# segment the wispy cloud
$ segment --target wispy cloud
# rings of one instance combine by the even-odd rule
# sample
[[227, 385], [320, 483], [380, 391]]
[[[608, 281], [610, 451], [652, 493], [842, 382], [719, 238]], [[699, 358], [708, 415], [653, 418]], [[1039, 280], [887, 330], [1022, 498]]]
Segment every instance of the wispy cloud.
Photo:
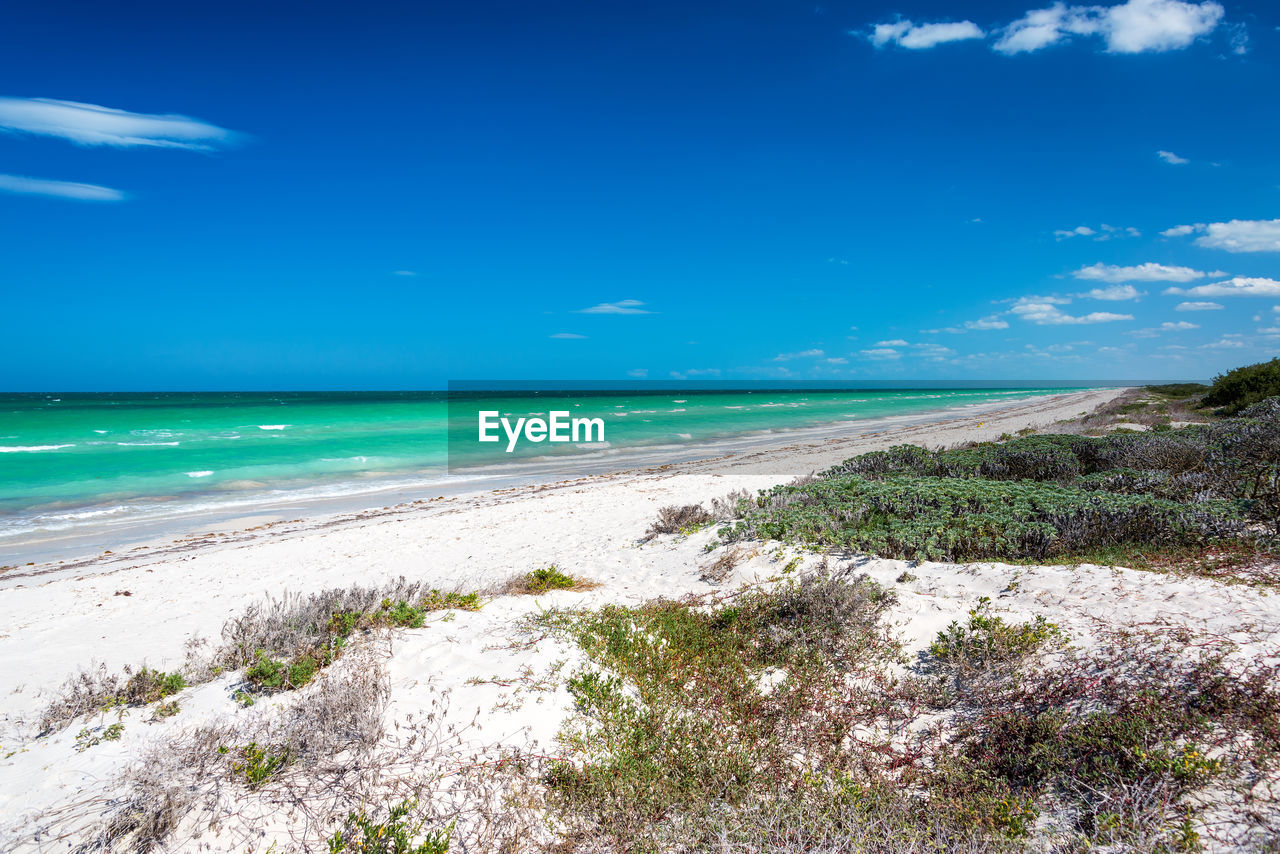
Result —
[[1266, 252], [1280, 252], [1280, 219], [1267, 220], [1236, 220], [1207, 224], [1179, 225], [1161, 232], [1162, 236], [1171, 237], [1186, 236], [1196, 232], [1202, 235], [1194, 241], [1201, 247], [1219, 249], [1235, 253]]
[[820, 349], [810, 349], [804, 351], [781, 353], [774, 357], [773, 361], [778, 362], [783, 362], [797, 359], [812, 358], [821, 358], [825, 356], [824, 350]]
[[1172, 287], [1163, 292], [1169, 295], [1177, 295], [1219, 297], [1235, 296], [1280, 297], [1280, 282], [1269, 278], [1255, 277], [1235, 277], [1228, 280], [1201, 285], [1187, 289]]
[[[1170, 51], [1188, 47], [1198, 38], [1209, 35], [1220, 25], [1224, 15], [1223, 6], [1213, 0], [1128, 0], [1111, 6], [1092, 5], [1080, 6], [1056, 2], [1046, 8], [1031, 10], [1007, 25], [995, 27], [992, 33], [997, 37], [991, 49], [1006, 55], [1034, 52], [1076, 37], [1096, 37], [1102, 39], [1109, 54], [1129, 54]], [[895, 22], [873, 25], [868, 36], [877, 48], [893, 43], [911, 49], [928, 49], [947, 42], [984, 38], [986, 34], [980, 26], [970, 21], [920, 24], [901, 18]], [[1227, 33], [1233, 50], [1241, 54], [1247, 50], [1247, 34], [1242, 25], [1233, 25]]]
[[564, 332], [560, 332], [549, 335], [549, 337], [553, 339], [571, 339], [575, 340], [580, 339], [586, 339], [588, 336], [576, 333]]
[[1127, 301], [1139, 299], [1147, 293], [1140, 290], [1131, 285], [1124, 285], [1113, 285], [1103, 288], [1095, 288], [1076, 295], [1080, 297], [1104, 301]]
[[859, 351], [859, 355], [866, 359], [874, 361], [891, 361], [901, 359], [901, 353], [897, 350], [893, 348], [872, 348]]
[[1201, 345], [1202, 348], [1211, 349], [1243, 349], [1248, 346], [1240, 335], [1225, 335], [1219, 340]]
[[961, 327], [949, 327], [920, 330], [925, 334], [947, 333], [952, 334], [963, 334], [970, 331], [985, 331], [1005, 329], [1009, 328], [1009, 323], [995, 314], [975, 320], [965, 321]]
[[1102, 242], [1125, 237], [1141, 237], [1141, 231], [1133, 227], [1118, 227], [1103, 223], [1097, 229], [1084, 225], [1071, 229], [1063, 229], [1054, 231], [1055, 238], [1060, 241], [1076, 237], [1088, 237], [1098, 242]]
[[1198, 324], [1182, 321], [1176, 322], [1166, 322], [1162, 323], [1160, 328], [1165, 331], [1186, 331], [1201, 328]]
[[[1112, 283], [1133, 282], [1158, 282], [1163, 281], [1184, 283], [1208, 277], [1219, 277], [1228, 275], [1222, 271], [1206, 272], [1180, 266], [1170, 266], [1148, 262], [1139, 265], [1131, 266], [1121, 266], [1098, 263], [1078, 269], [1072, 274], [1076, 279], [1099, 281]], [[1125, 300], [1130, 297], [1112, 297]]]
[[899, 20], [892, 23], [878, 24], [872, 27], [869, 38], [875, 47], [883, 47], [892, 43], [904, 48], [917, 50], [931, 48], [943, 43], [983, 38], [985, 34], [977, 25], [969, 21], [930, 23], [917, 25], [909, 20]]
[[577, 310], [577, 313], [596, 314], [629, 315], [649, 314], [654, 313], [642, 307], [646, 304], [640, 300], [628, 299], [610, 303], [603, 303], [587, 308]]
[[396, 276], [405, 277], [414, 277], [418, 275], [417, 272], [409, 270], [395, 270], [392, 274]]
[[91, 184], [32, 178], [4, 174], [0, 174], [0, 192], [61, 198], [83, 201], [108, 202], [124, 201], [128, 197], [121, 191], [111, 188]]
[[1191, 301], [1179, 303], [1175, 308], [1175, 311], [1182, 312], [1220, 310], [1224, 308], [1221, 304], [1207, 301]]
[[1182, 157], [1172, 152], [1165, 150], [1160, 150], [1156, 152], [1157, 157], [1166, 163], [1172, 165], [1182, 165], [1189, 164], [1190, 160]]
[[1185, 48], [1198, 38], [1210, 34], [1224, 17], [1224, 8], [1218, 2], [1186, 2], [1182, 0], [1128, 0], [1115, 6], [1071, 6], [1058, 2], [1047, 8], [1027, 12], [1023, 17], [1003, 28], [994, 50], [1009, 55], [1036, 51], [1077, 36], [1097, 36], [1104, 40], [1107, 52], [1117, 54], [1160, 52]]
[[636, 369], [631, 369], [626, 372], [627, 376], [638, 379], [644, 379], [648, 377], [650, 371], [646, 368], [634, 368]]
[[83, 145], [103, 145], [121, 147], [153, 147], [208, 151], [234, 143], [238, 134], [203, 121], [176, 114], [158, 115], [136, 113], [90, 104], [42, 98], [0, 97], [0, 129], [29, 134], [62, 138]]
[[1021, 298], [1014, 303], [1009, 313], [1022, 319], [1037, 325], [1080, 325], [1129, 320], [1133, 319], [1132, 315], [1107, 312], [1093, 312], [1083, 315], [1071, 315], [1062, 311], [1059, 306], [1069, 304], [1070, 300], [1065, 298], [1049, 296], [1030, 296]]
[[903, 347], [908, 346], [908, 341], [901, 339], [892, 339], [876, 342], [875, 347]]

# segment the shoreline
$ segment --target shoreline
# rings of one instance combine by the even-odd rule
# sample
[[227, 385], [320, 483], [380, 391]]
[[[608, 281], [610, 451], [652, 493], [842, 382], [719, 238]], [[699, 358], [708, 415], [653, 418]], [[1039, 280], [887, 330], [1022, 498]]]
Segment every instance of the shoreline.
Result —
[[925, 427], [984, 416], [988, 417], [1074, 396], [1092, 400], [1098, 393], [1117, 394], [1120, 387], [1028, 395], [1008, 400], [963, 404], [930, 411], [741, 434], [682, 446], [625, 447], [604, 453], [519, 462], [499, 467], [475, 467], [438, 478], [392, 478], [363, 490], [326, 494], [332, 488], [353, 485], [359, 480], [344, 480], [278, 494], [245, 494], [217, 502], [178, 500], [171, 504], [137, 505], [145, 515], [83, 522], [67, 529], [36, 533], [0, 546], [0, 590], [12, 585], [13, 580], [34, 574], [29, 565], [59, 562], [71, 568], [106, 552], [152, 548], [176, 539], [379, 511], [405, 505], [588, 477], [632, 475], [676, 466], [698, 470], [724, 462], [728, 469], [740, 467], [735, 460], [755, 459], [757, 471], [776, 465], [781, 476], [806, 474], [788, 453], [815, 440], [829, 446], [857, 441], [889, 431]]

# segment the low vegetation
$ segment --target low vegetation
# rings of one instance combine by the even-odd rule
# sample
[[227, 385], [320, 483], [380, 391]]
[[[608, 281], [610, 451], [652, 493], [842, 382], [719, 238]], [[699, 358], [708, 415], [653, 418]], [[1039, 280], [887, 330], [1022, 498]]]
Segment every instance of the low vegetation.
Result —
[[328, 840], [328, 851], [332, 854], [347, 852], [362, 854], [445, 854], [449, 848], [452, 826], [423, 834], [421, 822], [413, 823], [409, 817], [417, 804], [410, 799], [391, 807], [385, 821], [375, 822], [363, 811], [350, 814], [344, 827]]
[[[85, 714], [156, 703], [192, 685], [205, 682], [223, 673], [243, 668], [247, 687], [258, 692], [293, 690], [309, 684], [319, 672], [337, 660], [355, 634], [385, 628], [421, 628], [428, 613], [451, 609], [473, 611], [481, 608], [481, 595], [476, 592], [443, 591], [401, 579], [379, 587], [335, 589], [308, 596], [287, 596], [251, 606], [223, 626], [221, 643], [211, 651], [193, 649], [182, 671], [164, 672], [145, 667], [125, 668], [122, 674], [109, 672], [104, 666], [82, 672], [67, 681], [41, 717], [40, 728], [44, 735]], [[253, 695], [242, 689], [236, 692], [236, 701], [247, 707], [253, 705]], [[177, 703], [157, 708], [156, 717], [164, 718], [177, 712]]]
[[762, 492], [754, 501], [738, 501], [739, 519], [719, 529], [722, 542], [769, 538], [812, 547], [906, 559], [1107, 562], [1144, 566], [1222, 569], [1224, 554], [1239, 576], [1256, 581], [1272, 581], [1277, 527], [1280, 522], [1280, 407], [1265, 401], [1241, 412], [1240, 416], [1177, 429], [1092, 437], [1080, 435], [1039, 435], [941, 450], [904, 445], [855, 457], [817, 476]]
[[501, 592], [510, 595], [538, 595], [557, 590], [583, 591], [593, 589], [600, 585], [596, 582], [578, 578], [565, 573], [553, 565], [513, 577], [501, 588]]
[[164, 672], [141, 666], [136, 669], [126, 666], [121, 674], [109, 672], [103, 665], [94, 670], [85, 670], [68, 680], [57, 697], [46, 710], [41, 720], [42, 733], [51, 732], [56, 726], [87, 714], [148, 705], [178, 693], [187, 687], [187, 678], [181, 672]]
[[1211, 838], [1247, 846], [1264, 844], [1280, 759], [1280, 701], [1274, 669], [1244, 666], [1190, 638], [1125, 632], [1104, 636], [1093, 648], [1068, 648], [1059, 628], [1041, 619], [1009, 623], [981, 602], [966, 623], [949, 626], [920, 659], [910, 662], [882, 623], [894, 595], [864, 577], [824, 573], [766, 589], [587, 612], [552, 612], [542, 624], [576, 643], [589, 661], [568, 680], [576, 711], [561, 736], [561, 756], [544, 765], [542, 779], [567, 849], [631, 851], [700, 850], [767, 852], [1027, 851], [1032, 850], [1190, 851]]

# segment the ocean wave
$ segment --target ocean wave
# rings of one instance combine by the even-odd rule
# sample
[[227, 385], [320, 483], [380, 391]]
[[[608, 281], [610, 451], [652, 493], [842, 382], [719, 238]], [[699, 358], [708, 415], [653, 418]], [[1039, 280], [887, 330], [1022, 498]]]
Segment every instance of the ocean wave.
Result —
[[177, 446], [181, 443], [177, 441], [171, 442], [115, 442], [117, 446], [143, 447], [156, 446]]
[[206, 477], [211, 475], [215, 472], [211, 470], [207, 470], [203, 471], [195, 471], [186, 473], [188, 477], [195, 478], [201, 478]]
[[74, 447], [74, 444], [58, 444], [56, 445], [18, 446], [0, 446], [0, 453], [33, 452], [40, 452], [57, 450]]
[[293, 425], [285, 424], [276, 424], [272, 425], [258, 425], [258, 429], [266, 431], [277, 431], [285, 429]]

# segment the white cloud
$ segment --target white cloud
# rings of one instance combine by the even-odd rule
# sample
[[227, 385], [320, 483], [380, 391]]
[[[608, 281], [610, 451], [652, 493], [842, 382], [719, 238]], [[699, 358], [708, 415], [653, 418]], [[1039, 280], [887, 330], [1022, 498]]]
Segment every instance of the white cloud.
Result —
[[811, 349], [803, 351], [784, 353], [779, 353], [772, 361], [787, 361], [804, 358], [821, 358], [825, 356], [825, 352], [820, 349]]
[[1172, 152], [1164, 150], [1160, 150], [1156, 152], [1157, 156], [1167, 164], [1176, 165], [1182, 165], [1190, 163], [1190, 160], [1182, 157]]
[[964, 322], [963, 326], [965, 330], [981, 331], [1003, 329], [1007, 329], [1009, 325], [1007, 321], [1002, 320], [998, 317], [994, 315], [974, 320]]
[[1077, 236], [1093, 236], [1098, 232], [1087, 226], [1080, 226], [1073, 229], [1067, 230], [1057, 230], [1054, 233], [1058, 240], [1066, 239]]
[[1146, 292], [1137, 290], [1133, 285], [1112, 285], [1105, 288], [1094, 288], [1087, 292], [1076, 294], [1080, 297], [1105, 301], [1122, 301], [1135, 300], [1145, 296]]
[[932, 23], [917, 25], [908, 20], [900, 20], [893, 23], [875, 25], [872, 29], [870, 39], [873, 45], [880, 48], [892, 42], [909, 49], [928, 49], [943, 43], [982, 38], [986, 35], [977, 25], [969, 21]]
[[940, 361], [956, 356], [956, 350], [932, 343], [921, 343], [912, 346], [917, 351], [917, 355], [925, 359], [933, 361]]
[[553, 339], [585, 339], [588, 337], [581, 334], [565, 332], [551, 334], [549, 337]]
[[1220, 223], [1212, 223], [1203, 227], [1205, 234], [1196, 240], [1197, 245], [1207, 248], [1215, 248], [1235, 253], [1258, 252], [1280, 252], [1280, 219], [1248, 221], [1236, 220]]
[[1179, 225], [1160, 232], [1161, 235], [1167, 237], [1174, 237], [1185, 236], [1197, 231], [1201, 231], [1205, 228], [1205, 224], [1195, 224], [1193, 225]]
[[892, 339], [877, 342], [875, 346], [878, 347], [902, 347], [909, 346], [907, 341], [900, 339]]
[[1036, 325], [1081, 325], [1133, 319], [1132, 315], [1103, 312], [1092, 312], [1086, 315], [1074, 316], [1065, 313], [1057, 306], [1067, 304], [1071, 301], [1063, 298], [1031, 296], [1018, 299], [1011, 308], [1010, 313]]
[[1179, 303], [1174, 310], [1180, 312], [1197, 311], [1221, 310], [1225, 307], [1220, 304], [1206, 301], [1193, 301]]
[[1197, 38], [1214, 31], [1224, 15], [1224, 8], [1217, 2], [1186, 2], [1182, 0], [1128, 0], [1115, 6], [1068, 6], [1060, 1], [1047, 8], [1027, 12], [1024, 17], [1003, 28], [1001, 36], [994, 46], [995, 50], [1009, 55], [1039, 50], [1075, 35], [1102, 37], [1109, 53], [1130, 53], [1157, 52], [1185, 48]]
[[1165, 331], [1183, 331], [1201, 328], [1198, 324], [1182, 321], [1176, 322], [1166, 322], [1162, 323], [1160, 328]]
[[210, 150], [233, 143], [236, 137], [234, 132], [199, 120], [180, 115], [156, 115], [135, 113], [91, 104], [42, 98], [0, 97], [0, 128], [30, 134], [63, 138], [84, 145], [103, 145], [123, 147], [154, 147], [196, 150]]
[[965, 321], [961, 327], [950, 327], [920, 330], [925, 334], [936, 334], [940, 333], [961, 334], [971, 331], [984, 331], [1004, 329], [1009, 328], [1009, 323], [995, 314], [975, 320]]
[[[1166, 265], [1150, 262], [1138, 265], [1132, 266], [1121, 266], [1098, 263], [1081, 268], [1072, 274], [1077, 279], [1092, 280], [1115, 283], [1140, 281], [1145, 282], [1165, 281], [1174, 282], [1188, 282], [1222, 273], [1208, 273], [1186, 267]], [[1119, 297], [1096, 297], [1094, 298], [1129, 299], [1133, 297], [1117, 296]]]
[[125, 194], [118, 190], [97, 185], [0, 174], [0, 191], [15, 194], [45, 196], [85, 201], [122, 201], [127, 198]]
[[830, 357], [825, 360], [826, 363], [836, 365], [843, 365], [848, 363], [848, 359], [844, 357]]
[[1246, 347], [1246, 343], [1236, 336], [1227, 335], [1222, 337], [1220, 340], [1202, 345], [1202, 348], [1213, 349], [1242, 349]]
[[645, 368], [637, 368], [635, 369], [631, 369], [626, 372], [627, 376], [639, 379], [643, 379], [648, 378], [649, 370]]
[[1125, 237], [1140, 237], [1141, 233], [1139, 229], [1132, 227], [1118, 227], [1103, 223], [1097, 229], [1087, 226], [1079, 226], [1073, 229], [1054, 231], [1055, 238], [1059, 241], [1079, 236], [1092, 237], [1097, 243]]
[[1225, 281], [1210, 283], [1187, 289], [1173, 287], [1166, 289], [1164, 293], [1170, 295], [1205, 296], [1211, 297], [1242, 296], [1280, 297], [1280, 281], [1267, 278], [1234, 277]]
[[648, 314], [653, 313], [646, 309], [640, 308], [646, 304], [637, 300], [629, 299], [611, 303], [604, 303], [577, 311], [577, 313], [627, 315]]
[[393, 271], [393, 275], [404, 277], [414, 277], [418, 275], [415, 271], [405, 270], [397, 270]]
[[860, 355], [867, 359], [878, 361], [883, 361], [896, 360], [901, 358], [901, 353], [895, 349], [891, 348], [875, 348], [861, 350]]

